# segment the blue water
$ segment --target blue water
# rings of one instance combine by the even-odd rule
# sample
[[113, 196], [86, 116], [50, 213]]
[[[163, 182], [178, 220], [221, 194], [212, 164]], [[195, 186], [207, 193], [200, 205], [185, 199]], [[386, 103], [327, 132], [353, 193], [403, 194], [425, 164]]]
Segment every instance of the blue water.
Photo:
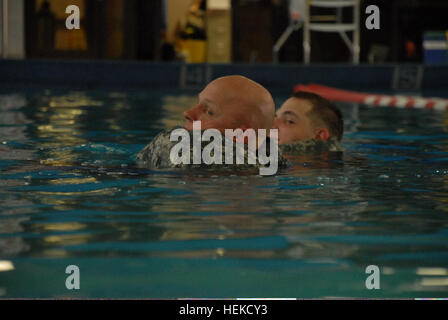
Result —
[[[348, 104], [339, 104], [345, 118], [344, 156], [340, 157], [326, 155], [295, 157], [293, 166], [275, 176], [263, 177], [256, 175], [215, 175], [171, 171], [153, 172], [135, 167], [135, 156], [159, 130], [179, 124], [182, 120], [182, 111], [194, 104], [197, 98], [191, 93], [24, 90], [0, 93], [0, 297], [153, 298], [202, 297], [446, 297], [448, 292], [448, 118], [445, 113], [428, 110], [377, 108]], [[77, 265], [80, 270], [81, 290], [71, 291], [65, 287], [67, 265]], [[367, 265], [378, 265], [380, 272], [380, 290], [368, 290], [365, 285]], [[288, 97], [279, 95], [275, 98], [278, 105]]]

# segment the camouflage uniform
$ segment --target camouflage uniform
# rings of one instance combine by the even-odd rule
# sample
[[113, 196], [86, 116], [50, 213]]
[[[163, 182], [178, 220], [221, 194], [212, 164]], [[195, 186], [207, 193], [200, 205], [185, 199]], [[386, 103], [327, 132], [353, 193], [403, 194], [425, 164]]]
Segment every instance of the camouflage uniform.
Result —
[[[175, 129], [165, 130], [159, 133], [137, 156], [137, 164], [141, 167], [152, 169], [185, 168], [183, 169], [205, 168], [209, 169], [244, 170], [258, 169], [263, 166], [257, 160], [255, 164], [248, 164], [249, 153], [247, 148], [243, 148], [244, 159], [243, 164], [236, 164], [236, 149], [240, 147], [241, 149], [241, 144], [237, 143], [232, 143], [233, 149], [234, 164], [224, 164], [225, 158], [225, 136], [222, 140], [222, 160], [223, 164], [175, 164], [170, 161], [170, 154], [172, 147], [179, 143], [178, 141], [170, 142], [170, 136], [172, 131], [179, 128], [173, 128]], [[287, 166], [287, 161], [279, 151], [278, 162], [278, 169], [283, 168]], [[201, 150], [206, 146], [211, 142], [208, 141], [202, 141]], [[191, 145], [190, 150], [190, 161], [193, 162], [193, 148]], [[192, 132], [190, 131], [190, 142], [192, 145], [193, 137]], [[269, 152], [269, 146], [266, 146], [267, 152]]]
[[343, 152], [344, 150], [341, 144], [337, 139], [333, 137], [326, 141], [318, 139], [311, 139], [303, 141], [298, 141], [285, 144], [279, 146], [280, 153], [287, 155], [287, 154], [294, 155], [315, 154], [319, 154], [327, 151], [334, 152]]

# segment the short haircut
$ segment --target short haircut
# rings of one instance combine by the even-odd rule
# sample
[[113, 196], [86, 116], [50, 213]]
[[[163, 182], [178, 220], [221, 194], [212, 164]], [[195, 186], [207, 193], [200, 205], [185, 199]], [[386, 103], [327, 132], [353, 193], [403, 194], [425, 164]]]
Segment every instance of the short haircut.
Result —
[[329, 131], [331, 137], [336, 137], [340, 141], [343, 135], [344, 126], [342, 114], [338, 108], [332, 103], [328, 100], [316, 94], [310, 92], [302, 91], [297, 92], [293, 94], [294, 99], [295, 98], [307, 100], [312, 104], [312, 108], [307, 114], [310, 118], [312, 125], [324, 125]]

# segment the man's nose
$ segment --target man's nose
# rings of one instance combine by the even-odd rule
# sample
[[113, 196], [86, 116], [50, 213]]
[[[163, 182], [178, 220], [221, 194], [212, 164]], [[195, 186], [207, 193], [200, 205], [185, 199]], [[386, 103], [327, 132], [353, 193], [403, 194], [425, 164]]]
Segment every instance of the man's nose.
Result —
[[192, 122], [195, 121], [199, 120], [199, 106], [196, 106], [192, 108], [188, 110], [187, 109], [184, 113], [184, 116], [187, 120]]

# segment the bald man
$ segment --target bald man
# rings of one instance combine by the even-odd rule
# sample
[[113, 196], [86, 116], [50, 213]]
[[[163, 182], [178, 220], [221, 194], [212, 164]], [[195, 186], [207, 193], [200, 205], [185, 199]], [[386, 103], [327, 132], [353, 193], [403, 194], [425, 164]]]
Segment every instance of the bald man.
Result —
[[[265, 129], [268, 133], [272, 126], [275, 114], [275, 106], [271, 94], [263, 87], [259, 84], [245, 77], [233, 75], [219, 78], [208, 84], [198, 96], [198, 103], [188, 110], [184, 112], [185, 119], [184, 128], [191, 132], [193, 129], [193, 122], [197, 121], [201, 121], [201, 130], [212, 129], [216, 129], [225, 135], [225, 129], [241, 129], [244, 131], [248, 129]], [[179, 165], [173, 165], [170, 160], [170, 151], [174, 143], [170, 141], [170, 134], [172, 130], [166, 130], [154, 138], [138, 155], [137, 159], [140, 165], [151, 169], [183, 167]], [[284, 166], [287, 162], [279, 154], [279, 167]], [[263, 143], [269, 143], [269, 137], [266, 141], [258, 141], [258, 147]]]
[[190, 109], [184, 112], [185, 120], [184, 128], [188, 130], [192, 130], [193, 121], [201, 121], [203, 130], [212, 128], [217, 129], [223, 133], [225, 129], [240, 129], [245, 130], [250, 128], [255, 129], [264, 129], [269, 130], [272, 126], [275, 115], [275, 105], [271, 95], [266, 89], [257, 83], [249, 79], [242, 76], [226, 76], [212, 81], [199, 95], [198, 104]]

